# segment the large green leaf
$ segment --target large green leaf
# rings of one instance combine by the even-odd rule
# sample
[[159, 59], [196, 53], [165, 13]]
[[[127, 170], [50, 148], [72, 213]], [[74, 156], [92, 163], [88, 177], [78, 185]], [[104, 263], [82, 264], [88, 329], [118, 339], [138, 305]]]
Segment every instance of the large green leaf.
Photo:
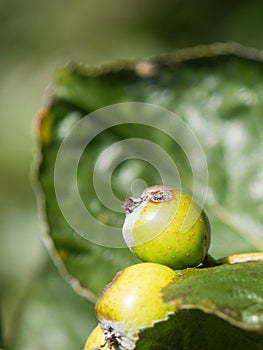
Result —
[[[64, 138], [74, 125], [89, 113], [110, 104], [135, 101], [153, 104], [164, 107], [180, 116], [192, 129], [204, 150], [207, 161], [209, 174], [209, 185], [206, 209], [212, 225], [212, 242], [211, 253], [217, 256], [263, 249], [262, 217], [263, 131], [262, 115], [263, 105], [263, 66], [261, 60], [262, 55], [260, 51], [246, 49], [235, 45], [214, 45], [179, 51], [173, 55], [155, 58], [144, 61], [130, 62], [95, 68], [73, 65], [60, 69], [56, 74], [47, 105], [40, 114], [38, 130], [41, 155], [38, 174], [42, 192], [39, 201], [45, 213], [46, 223], [46, 240], [52, 256], [61, 270], [78, 292], [95, 301], [99, 291], [120, 269], [138, 261], [127, 249], [109, 248], [94, 244], [80, 236], [68, 223], [58, 206], [54, 185], [54, 171], [57, 153]], [[124, 219], [124, 214], [111, 210], [101, 203], [93, 187], [93, 169], [99, 156], [112, 144], [128, 138], [138, 138], [151, 141], [160, 146], [168, 153], [177, 166], [182, 182], [183, 190], [191, 194], [193, 190], [193, 183], [191, 165], [178, 143], [161, 131], [137, 123], [135, 124], [115, 126], [98, 134], [83, 153], [78, 166], [78, 184], [81, 197], [87, 208], [97, 220], [120, 228]], [[116, 168], [111, 180], [114, 194], [121, 200], [131, 194], [130, 185], [137, 179], [143, 179], [149, 186], [160, 182], [160, 175], [145, 161], [133, 159], [122, 163]], [[65, 202], [71, 202], [70, 191], [65, 191]], [[108, 172], [104, 170], [96, 174], [102, 178]], [[115, 159], [113, 154], [108, 160], [109, 165]], [[80, 134], [80, 140], [86, 136]]]
[[173, 302], [177, 309], [199, 309], [207, 313], [214, 314], [226, 320], [236, 326], [249, 330], [263, 330], [263, 262], [248, 262], [244, 263], [231, 265], [223, 265], [211, 268], [194, 268], [183, 270], [178, 273], [175, 283], [165, 289], [165, 298], [166, 302]]
[[227, 322], [213, 315], [206, 314], [198, 310], [181, 310], [167, 321], [160, 322], [156, 323], [153, 327], [146, 329], [140, 333], [140, 338], [136, 344], [136, 350], [157, 350], [161, 349], [168, 350], [223, 350], [221, 349], [230, 350], [235, 349], [244, 350], [248, 349], [253, 350], [258, 350], [262, 349], [262, 337], [254, 332], [248, 332], [233, 326]]
[[263, 279], [263, 262], [248, 262], [234, 265], [225, 265], [209, 268], [191, 268], [178, 271], [173, 283], [164, 289], [164, 300], [168, 303], [172, 303], [177, 311], [169, 320], [157, 323], [151, 328], [146, 329], [140, 333], [140, 338], [137, 343], [136, 349], [190, 349], [262, 349], [263, 339]]

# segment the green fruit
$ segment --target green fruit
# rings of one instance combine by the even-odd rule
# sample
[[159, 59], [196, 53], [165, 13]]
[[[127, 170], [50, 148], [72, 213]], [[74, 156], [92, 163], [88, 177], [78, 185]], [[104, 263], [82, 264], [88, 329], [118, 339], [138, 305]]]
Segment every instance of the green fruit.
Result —
[[107, 345], [103, 332], [100, 326], [98, 325], [91, 333], [88, 338], [85, 345], [84, 350], [102, 350], [100, 349], [106, 350], [110, 350], [110, 349]]
[[139, 329], [150, 326], [156, 321], [164, 320], [169, 312], [174, 311], [174, 306], [165, 304], [162, 298], [161, 290], [172, 281], [176, 274], [173, 270], [163, 265], [151, 263], [140, 263], [126, 268], [117, 274], [113, 280], [104, 290], [96, 305], [96, 314], [100, 325], [103, 330], [107, 343], [112, 345], [119, 349], [133, 349], [135, 343], [138, 337], [138, 333]]
[[174, 189], [163, 186], [154, 186], [146, 189], [138, 199], [130, 198], [123, 204], [127, 214], [123, 227], [123, 236], [128, 246], [142, 261], [160, 263], [175, 269], [182, 269], [188, 267], [194, 267], [201, 263], [206, 257], [210, 242], [210, 227], [208, 219], [206, 215], [197, 204], [187, 195]]

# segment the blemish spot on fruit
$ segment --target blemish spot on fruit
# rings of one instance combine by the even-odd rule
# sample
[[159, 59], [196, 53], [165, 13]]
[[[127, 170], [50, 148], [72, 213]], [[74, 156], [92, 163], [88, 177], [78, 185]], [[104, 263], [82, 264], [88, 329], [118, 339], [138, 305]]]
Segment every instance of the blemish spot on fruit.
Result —
[[179, 243], [180, 239], [179, 236], [178, 238], [177, 236], [176, 241], [178, 241]]
[[194, 236], [195, 234], [195, 232], [192, 232], [191, 235]]
[[190, 240], [190, 236], [189, 237], [188, 235], [187, 240]]
[[190, 253], [186, 253], [187, 258], [189, 255], [190, 257]]
[[171, 248], [171, 246], [168, 246], [167, 249], [170, 250]]

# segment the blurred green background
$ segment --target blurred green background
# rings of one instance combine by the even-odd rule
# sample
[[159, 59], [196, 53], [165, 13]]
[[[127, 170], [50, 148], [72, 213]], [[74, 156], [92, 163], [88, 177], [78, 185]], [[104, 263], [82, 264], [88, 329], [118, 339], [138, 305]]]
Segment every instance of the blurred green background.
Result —
[[32, 130], [34, 116], [43, 103], [43, 96], [46, 88], [51, 82], [54, 70], [72, 60], [79, 62], [94, 64], [125, 58], [140, 58], [170, 52], [183, 47], [211, 43], [217, 41], [235, 41], [245, 45], [263, 48], [262, 22], [263, 6], [262, 1], [223, 1], [207, 0], [199, 2], [192, 0], [151, 0], [78, 1], [74, 2], [67, 0], [44, 1], [36, 0], [14, 1], [0, 0], [0, 154], [1, 160], [0, 203], [1, 207], [0, 216], [0, 348], [20, 350], [81, 349], [90, 330], [95, 324], [93, 306], [78, 297], [60, 276], [50, 260], [41, 239], [41, 225], [38, 218], [36, 202], [30, 181], [32, 170], [32, 157], [35, 147]]

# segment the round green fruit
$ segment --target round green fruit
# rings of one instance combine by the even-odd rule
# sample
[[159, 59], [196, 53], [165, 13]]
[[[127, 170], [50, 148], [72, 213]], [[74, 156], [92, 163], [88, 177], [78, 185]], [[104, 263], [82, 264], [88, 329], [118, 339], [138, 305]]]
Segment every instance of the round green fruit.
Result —
[[100, 326], [98, 325], [91, 333], [88, 338], [85, 345], [84, 350], [110, 350], [105, 340], [104, 334]]
[[123, 205], [126, 210], [126, 218], [123, 227], [123, 236], [127, 245], [142, 261], [160, 263], [175, 269], [180, 269], [197, 266], [204, 260], [207, 254], [210, 243], [210, 227], [208, 219], [206, 215], [197, 204], [187, 195], [174, 189], [164, 186], [153, 186], [146, 189], [139, 198], [128, 198]]
[[96, 305], [96, 314], [108, 345], [118, 349], [133, 349], [138, 336], [138, 331], [142, 328], [153, 325], [154, 322], [166, 319], [168, 313], [174, 311], [174, 306], [165, 304], [162, 298], [161, 291], [164, 287], [170, 283], [176, 275], [175, 271], [163, 265], [152, 263], [140, 263], [126, 268], [117, 274], [110, 284], [106, 286], [101, 296]]

